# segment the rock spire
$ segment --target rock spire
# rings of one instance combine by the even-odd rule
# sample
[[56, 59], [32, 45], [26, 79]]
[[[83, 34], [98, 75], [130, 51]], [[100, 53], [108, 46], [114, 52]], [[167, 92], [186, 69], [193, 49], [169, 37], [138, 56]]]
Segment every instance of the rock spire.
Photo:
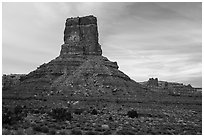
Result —
[[64, 37], [64, 43], [62, 46], [60, 54], [61, 56], [68, 55], [102, 55], [102, 52], [101, 47], [98, 42], [98, 35], [97, 22], [97, 18], [91, 15], [91, 16], [82, 17], [70, 18], [67, 19], [65, 24]]

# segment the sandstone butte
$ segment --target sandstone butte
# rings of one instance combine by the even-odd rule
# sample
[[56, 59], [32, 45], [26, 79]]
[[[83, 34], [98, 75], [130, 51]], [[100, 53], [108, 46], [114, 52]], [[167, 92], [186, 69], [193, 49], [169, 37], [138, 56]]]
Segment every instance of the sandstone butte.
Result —
[[87, 98], [91, 97], [104, 98], [113, 98], [111, 97], [124, 98], [128, 97], [134, 98], [138, 92], [142, 92], [147, 91], [141, 85], [133, 80], [128, 76], [119, 70], [118, 71], [118, 67], [117, 62], [112, 62], [102, 55], [102, 51], [101, 46], [98, 42], [98, 37], [97, 18], [91, 15], [90, 16], [70, 18], [66, 19], [64, 34], [64, 43], [61, 47], [60, 55], [54, 59], [47, 63], [45, 63], [40, 66], [35, 70], [24, 76], [20, 77], [20, 84], [16, 86], [11, 90], [7, 92], [16, 97], [34, 97], [49, 97], [56, 96], [68, 98]]

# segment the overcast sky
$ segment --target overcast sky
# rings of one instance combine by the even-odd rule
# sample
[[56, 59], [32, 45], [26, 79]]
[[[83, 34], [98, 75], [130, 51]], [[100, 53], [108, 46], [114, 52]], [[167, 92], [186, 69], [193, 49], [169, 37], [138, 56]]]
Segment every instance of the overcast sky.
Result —
[[61, 46], [63, 43], [63, 35], [65, 20], [69, 17], [89, 15], [91, 14], [97, 17], [98, 21], [99, 39], [99, 43], [102, 45], [103, 55], [112, 61], [118, 61], [119, 69], [136, 81], [146, 81], [150, 77], [156, 77], [162, 80], [180, 82], [198, 87], [202, 87], [202, 3], [142, 3], [136, 2], [134, 3], [3, 3], [2, 8], [2, 50], [2, 70], [4, 74], [17, 73], [28, 73], [34, 70], [40, 65], [53, 59], [59, 55]]

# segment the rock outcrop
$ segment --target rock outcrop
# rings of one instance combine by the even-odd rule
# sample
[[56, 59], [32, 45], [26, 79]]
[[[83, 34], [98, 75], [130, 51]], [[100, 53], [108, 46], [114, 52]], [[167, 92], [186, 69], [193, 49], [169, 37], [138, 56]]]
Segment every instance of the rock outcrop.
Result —
[[159, 85], [158, 82], [158, 78], [153, 79], [155, 78], [149, 78], [148, 83], [147, 81], [147, 86], [158, 86]]
[[35, 70], [31, 72], [27, 75], [21, 78], [21, 84], [14, 89], [15, 93], [20, 96], [20, 95], [31, 96], [44, 96], [59, 95], [65, 97], [97, 97], [126, 96], [130, 97], [140, 91], [144, 91], [141, 85], [132, 80], [126, 75], [117, 68], [119, 68], [116, 62], [109, 61], [106, 57], [102, 56], [102, 50], [100, 45], [98, 42], [98, 36], [97, 21], [96, 17], [92, 16], [85, 16], [87, 17], [68, 18], [66, 21], [64, 33], [64, 43], [61, 47], [60, 55], [54, 59], [49, 62], [42, 65]]
[[172, 82], [162, 81], [158, 81], [158, 78], [149, 78], [149, 80], [148, 81], [140, 82], [140, 84], [144, 86], [150, 91], [161, 92], [159, 93], [165, 92], [171, 95], [176, 96], [201, 96], [202, 91], [197, 91], [197, 89], [193, 87], [189, 84], [188, 85], [184, 85], [183, 83]]

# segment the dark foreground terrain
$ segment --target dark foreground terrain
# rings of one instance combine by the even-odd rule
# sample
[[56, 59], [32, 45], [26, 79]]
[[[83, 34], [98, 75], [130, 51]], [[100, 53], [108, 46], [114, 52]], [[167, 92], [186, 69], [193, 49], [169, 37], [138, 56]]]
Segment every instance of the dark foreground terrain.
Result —
[[111, 98], [90, 98], [88, 99], [76, 98], [69, 99], [61, 97], [49, 97], [45, 98], [25, 97], [20, 97], [16, 98], [9, 96], [3, 96], [3, 125], [2, 134], [30, 134], [28, 135], [37, 134], [67, 134], [78, 135], [83, 134], [94, 135], [123, 135], [127, 134], [130, 135], [137, 134], [141, 135], [154, 134], [161, 134], [159, 135], [168, 134], [184, 134], [191, 135], [202, 134], [202, 100], [201, 96], [174, 96], [162, 93], [155, 93], [151, 92], [149, 93], [141, 94], [133, 99]]

